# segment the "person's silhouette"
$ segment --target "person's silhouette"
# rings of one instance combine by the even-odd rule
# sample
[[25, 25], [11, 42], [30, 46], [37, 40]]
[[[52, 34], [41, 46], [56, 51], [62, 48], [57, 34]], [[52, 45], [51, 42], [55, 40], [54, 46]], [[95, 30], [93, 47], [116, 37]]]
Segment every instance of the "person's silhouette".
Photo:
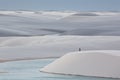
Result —
[[79, 51], [81, 51], [81, 48], [79, 48]]

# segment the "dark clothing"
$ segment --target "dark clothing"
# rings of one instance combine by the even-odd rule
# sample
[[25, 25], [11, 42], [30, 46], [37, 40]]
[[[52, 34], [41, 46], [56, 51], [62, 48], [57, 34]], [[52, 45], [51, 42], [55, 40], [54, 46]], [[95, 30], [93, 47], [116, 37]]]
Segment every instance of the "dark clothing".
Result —
[[81, 48], [79, 48], [79, 51], [81, 51]]

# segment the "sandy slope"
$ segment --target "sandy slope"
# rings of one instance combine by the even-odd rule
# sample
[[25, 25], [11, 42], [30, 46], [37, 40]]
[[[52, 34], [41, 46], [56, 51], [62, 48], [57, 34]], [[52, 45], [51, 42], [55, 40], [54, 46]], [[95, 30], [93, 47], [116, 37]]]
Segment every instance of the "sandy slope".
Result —
[[120, 50], [120, 37], [116, 36], [92, 36], [94, 37], [88, 36], [37, 36], [35, 37], [0, 37], [0, 58], [5, 59], [13, 60], [20, 59], [31, 59], [42, 58], [55, 57], [59, 57], [69, 52], [78, 51], [78, 48], [80, 48], [83, 50], [81, 51], [92, 50]]
[[66, 74], [79, 75], [90, 76], [105, 77], [120, 78], [120, 62], [119, 64], [120, 60], [120, 51], [110, 50], [104, 51], [106, 50], [101, 51], [100, 50], [96, 51], [85, 51], [77, 52], [69, 53], [60, 58], [56, 60], [52, 63], [48, 65], [41, 69], [41, 71], [52, 73]]

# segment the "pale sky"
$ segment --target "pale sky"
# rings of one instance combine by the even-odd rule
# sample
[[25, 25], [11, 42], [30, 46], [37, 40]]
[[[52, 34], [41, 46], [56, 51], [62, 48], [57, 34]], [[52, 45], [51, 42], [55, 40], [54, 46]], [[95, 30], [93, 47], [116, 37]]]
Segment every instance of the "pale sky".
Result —
[[3, 10], [72, 10], [87, 11], [120, 11], [120, 0], [0, 0], [0, 9]]

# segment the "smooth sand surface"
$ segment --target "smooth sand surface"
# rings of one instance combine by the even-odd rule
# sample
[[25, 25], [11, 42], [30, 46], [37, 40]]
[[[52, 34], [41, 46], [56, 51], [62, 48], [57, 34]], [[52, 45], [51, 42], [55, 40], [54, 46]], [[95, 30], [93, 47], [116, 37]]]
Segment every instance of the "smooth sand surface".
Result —
[[54, 61], [53, 63], [49, 64], [40, 70], [41, 71], [51, 73], [65, 74], [78, 75], [91, 76], [102, 77], [119, 78], [120, 78], [120, 51], [112, 50], [100, 50], [96, 51], [85, 51], [69, 53], [62, 57]]

